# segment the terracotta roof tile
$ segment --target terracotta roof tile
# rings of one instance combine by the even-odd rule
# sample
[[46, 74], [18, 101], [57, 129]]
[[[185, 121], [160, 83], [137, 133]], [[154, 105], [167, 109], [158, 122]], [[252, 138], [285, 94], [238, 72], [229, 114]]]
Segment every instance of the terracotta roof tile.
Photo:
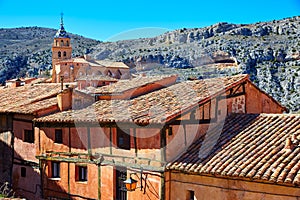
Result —
[[0, 112], [9, 112], [22, 113], [26, 114], [33, 113], [44, 108], [47, 108], [57, 104], [55, 96], [60, 92], [60, 84], [54, 84], [48, 83], [46, 84], [41, 84], [27, 85], [14, 88], [9, 88], [3, 89], [0, 93]]
[[99, 94], [111, 94], [122, 93], [128, 90], [134, 89], [140, 87], [156, 82], [169, 77], [174, 76], [176, 75], [166, 75], [164, 76], [158, 76], [142, 77], [138, 77], [131, 79], [129, 79], [119, 80], [117, 83], [101, 87], [95, 89], [93, 92]]
[[[190, 173], [218, 175], [228, 177], [234, 177], [247, 178], [252, 180], [265, 181], [276, 183], [299, 185], [300, 181], [300, 115], [284, 114], [262, 114], [258, 115], [252, 114], [233, 114], [226, 118], [222, 132], [218, 141], [209, 154], [203, 158], [199, 157], [199, 151], [206, 136], [201, 137], [190, 146], [187, 151], [176, 160], [168, 164], [167, 168], [171, 170], [177, 170]], [[292, 138], [294, 134], [298, 137], [293, 142], [293, 147], [289, 148], [285, 147], [287, 138]], [[216, 131], [212, 129], [212, 134]]]
[[227, 90], [234, 85], [242, 82], [248, 80], [248, 75], [237, 75], [239, 76], [201, 80], [182, 82], [138, 97], [130, 100], [101, 100], [86, 108], [79, 110], [73, 110], [59, 113], [36, 119], [36, 121], [43, 122], [87, 122], [91, 121], [96, 122], [132, 122], [138, 124], [160, 124], [170, 120], [195, 106], [199, 103], [207, 100]]

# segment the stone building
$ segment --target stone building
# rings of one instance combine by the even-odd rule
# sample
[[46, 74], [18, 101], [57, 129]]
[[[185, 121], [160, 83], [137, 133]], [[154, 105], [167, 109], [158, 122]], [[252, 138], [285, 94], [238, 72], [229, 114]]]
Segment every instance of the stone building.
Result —
[[65, 30], [63, 22], [63, 18], [61, 18], [60, 28], [55, 35], [52, 47], [52, 83], [59, 83], [62, 77], [64, 78], [64, 82], [72, 82], [77, 81], [78, 78], [82, 79], [82, 77], [89, 76], [97, 76], [101, 75], [103, 76], [107, 76], [118, 79], [126, 79], [130, 78], [130, 72], [128, 66], [122, 62], [117, 62], [106, 60], [95, 60], [86, 55], [80, 57], [72, 58], [72, 50], [71, 39]]
[[[281, 113], [286, 110], [271, 97], [257, 88], [244, 74], [232, 77], [190, 81], [170, 85], [138, 95], [133, 98], [103, 100], [99, 100], [90, 106], [82, 109], [65, 111], [35, 119], [37, 139], [36, 144], [39, 148], [37, 152], [37, 157], [40, 161], [43, 198], [101, 199], [209, 199], [213, 198], [214, 190], [211, 190], [211, 196], [203, 194], [204, 186], [208, 183], [202, 181], [204, 175], [197, 171], [185, 171], [183, 167], [195, 165], [191, 170], [201, 169], [202, 163], [201, 157], [205, 161], [226, 146], [235, 136], [244, 135], [249, 139], [240, 145], [247, 145], [249, 151], [256, 148], [257, 138], [273, 133], [278, 127], [263, 127], [268, 124], [269, 115], [259, 113]], [[228, 176], [220, 179], [220, 183], [211, 182], [218, 188], [218, 184], [228, 184], [218, 191], [221, 198], [225, 191], [233, 189], [227, 199], [239, 199], [239, 193], [234, 188], [238, 187], [227, 183], [232, 179]], [[138, 181], [139, 189], [130, 192], [124, 189], [124, 181], [130, 177]], [[280, 118], [284, 118], [282, 126], [286, 128], [290, 124], [283, 124], [291, 120], [295, 122], [293, 129], [295, 131], [299, 125], [299, 116], [294, 117], [277, 114]], [[225, 154], [221, 154], [224, 158], [213, 163], [216, 167], [223, 162], [229, 165], [231, 160], [234, 165], [234, 160], [229, 159], [232, 151], [228, 150]], [[261, 128], [251, 124], [255, 120], [264, 122]], [[282, 144], [278, 142], [267, 144], [275, 149]], [[252, 167], [246, 164], [251, 161], [243, 160], [241, 164], [246, 168]], [[249, 152], [249, 159], [254, 159], [259, 155]], [[243, 154], [243, 150], [238, 150], [233, 158]], [[275, 114], [270, 114], [271, 118], [275, 116], [274, 120], [280, 124]], [[256, 191], [258, 196], [268, 191]], [[253, 136], [247, 136], [249, 127]], [[248, 184], [247, 180], [241, 179], [242, 184]], [[290, 132], [284, 132], [287, 138]], [[241, 138], [236, 138], [237, 142], [241, 142]], [[276, 164], [281, 165], [282, 158]]]
[[1, 172], [1, 183], [6, 182], [11, 183], [14, 191], [18, 195], [26, 197], [30, 199], [35, 199], [40, 197], [40, 185], [39, 162], [35, 156], [36, 152], [35, 140], [37, 139], [34, 135], [34, 125], [32, 119], [60, 111], [59, 103], [57, 100], [57, 96], [59, 96], [61, 91], [60, 84], [42, 83], [43, 84], [21, 85], [17, 87], [2, 89], [0, 93], [0, 128], [1, 150], [2, 154], [0, 166], [4, 169]]

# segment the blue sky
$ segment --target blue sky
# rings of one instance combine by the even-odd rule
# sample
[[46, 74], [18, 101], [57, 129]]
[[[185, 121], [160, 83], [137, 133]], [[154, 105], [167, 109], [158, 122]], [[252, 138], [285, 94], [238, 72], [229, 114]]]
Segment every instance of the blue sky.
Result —
[[64, 21], [66, 30], [73, 33], [100, 40], [107, 40], [126, 39], [132, 37], [145, 37], [176, 29], [202, 27], [214, 24], [218, 22], [243, 23], [250, 23], [262, 21], [267, 21], [300, 15], [300, 0], [255, 0], [249, 1], [235, 0], [231, 1], [217, 0], [212, 1], [190, 0], [184, 1], [154, 0], [150, 1], [134, 0], [111, 1], [95, 0], [83, 1], [71, 0], [0, 0], [0, 28], [5, 28], [35, 26], [54, 28], [59, 28], [60, 18], [60, 13], [64, 12]]

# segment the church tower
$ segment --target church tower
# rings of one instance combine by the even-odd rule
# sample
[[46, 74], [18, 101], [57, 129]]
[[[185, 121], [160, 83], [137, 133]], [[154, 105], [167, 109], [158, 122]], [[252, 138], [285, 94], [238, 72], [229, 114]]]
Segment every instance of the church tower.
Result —
[[55, 64], [60, 61], [67, 59], [70, 59], [72, 56], [72, 47], [70, 41], [70, 37], [67, 33], [64, 28], [63, 19], [63, 14], [61, 14], [61, 19], [60, 28], [57, 32], [54, 37], [54, 41], [52, 47], [52, 82], [55, 82], [56, 73]]

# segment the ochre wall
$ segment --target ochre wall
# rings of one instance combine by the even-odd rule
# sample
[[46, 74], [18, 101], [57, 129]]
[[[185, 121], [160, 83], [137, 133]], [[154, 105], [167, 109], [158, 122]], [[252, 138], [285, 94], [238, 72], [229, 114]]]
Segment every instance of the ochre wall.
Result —
[[183, 200], [187, 199], [187, 194], [189, 190], [194, 191], [197, 200], [205, 200], [209, 199], [220, 200], [241, 200], [239, 199], [250, 200], [256, 199], [275, 200], [281, 199], [288, 200], [297, 200], [300, 196], [300, 192], [299, 188], [293, 187], [289, 187], [272, 184], [257, 183], [250, 181], [236, 180], [220, 178], [204, 176], [196, 175], [191, 175], [180, 173], [174, 173], [166, 172], [166, 194], [168, 194], [166, 197], [167, 200]]
[[246, 112], [249, 113], [282, 113], [284, 110], [284, 108], [279, 105], [279, 104], [275, 102], [275, 100], [269, 97], [269, 96], [262, 92], [258, 90], [258, 88], [253, 84], [249, 82], [246, 85]]

